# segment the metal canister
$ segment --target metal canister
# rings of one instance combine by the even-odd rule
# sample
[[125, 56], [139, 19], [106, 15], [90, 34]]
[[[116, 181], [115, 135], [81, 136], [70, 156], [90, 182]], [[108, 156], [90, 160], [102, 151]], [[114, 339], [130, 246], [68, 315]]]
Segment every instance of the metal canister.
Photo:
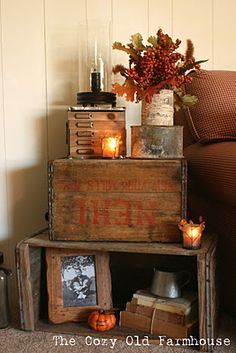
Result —
[[[3, 267], [0, 267], [0, 328], [4, 328], [8, 326], [9, 324], [9, 313], [8, 294], [8, 277], [12, 274], [11, 270], [9, 270]], [[4, 263], [3, 262], [3, 255], [1, 251], [0, 253], [0, 264]]]

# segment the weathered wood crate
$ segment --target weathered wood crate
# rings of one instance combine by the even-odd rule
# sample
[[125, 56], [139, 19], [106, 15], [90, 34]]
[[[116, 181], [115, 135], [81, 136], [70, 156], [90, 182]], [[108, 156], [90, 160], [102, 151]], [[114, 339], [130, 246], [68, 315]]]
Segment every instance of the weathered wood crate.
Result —
[[126, 143], [125, 120], [125, 108], [110, 108], [90, 107], [92, 108], [84, 107], [69, 107], [68, 112], [67, 131], [68, 155], [75, 158], [87, 158], [102, 157], [102, 140], [105, 136], [116, 137], [120, 137], [120, 150], [119, 155], [126, 156]]
[[91, 159], [87, 160], [69, 159], [58, 159], [49, 163], [49, 231], [51, 240], [120, 241], [137, 241], [151, 242], [155, 241], [166, 242], [177, 242], [181, 239], [177, 225], [180, 219], [186, 215], [186, 163], [185, 159], [165, 160], [134, 160], [130, 159], [118, 160]]
[[[157, 256], [157, 263], [160, 256], [164, 256], [168, 262], [173, 256], [179, 260], [187, 261], [189, 269], [190, 260], [195, 262], [197, 272], [195, 280], [197, 283], [199, 315], [198, 336], [206, 342], [198, 348], [202, 351], [211, 351], [215, 348], [206, 340], [217, 339], [217, 315], [218, 311], [217, 298], [216, 273], [216, 253], [217, 239], [215, 236], [204, 234], [203, 238], [202, 247], [198, 250], [189, 250], [183, 249], [182, 244], [171, 244], [155, 243], [151, 246], [147, 243], [107, 242], [76, 242], [50, 241], [48, 238], [48, 232], [46, 231], [23, 240], [16, 246], [16, 255], [17, 277], [18, 282], [21, 325], [21, 329], [31, 331], [38, 330], [43, 331], [81, 335], [101, 336], [101, 332], [98, 332], [91, 329], [85, 323], [74, 323], [52, 324], [48, 322], [47, 307], [47, 297], [45, 250], [49, 248], [58, 249], [78, 250], [78, 252], [85, 251], [108, 252], [110, 256], [115, 255], [116, 259], [120, 256], [126, 255], [127, 266], [134, 265], [140, 269], [140, 264], [135, 260], [137, 254], [143, 254], [145, 258]], [[116, 337], [124, 340], [127, 335], [140, 335], [140, 331], [117, 327], [112, 330], [103, 332], [103, 337]], [[155, 343], [159, 344], [158, 336], [150, 336], [150, 343]], [[120, 287], [120, 282], [115, 285], [115, 279], [113, 278], [112, 282], [115, 287]], [[127, 296], [126, 301], [130, 298]]]

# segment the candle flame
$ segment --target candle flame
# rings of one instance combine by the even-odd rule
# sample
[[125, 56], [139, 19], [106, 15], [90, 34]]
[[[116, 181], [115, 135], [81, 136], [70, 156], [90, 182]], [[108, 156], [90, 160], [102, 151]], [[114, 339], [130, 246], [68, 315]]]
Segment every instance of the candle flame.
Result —
[[198, 227], [193, 227], [195, 228], [191, 227], [190, 230], [189, 234], [192, 238], [196, 238], [197, 237], [201, 234], [202, 230], [200, 226]]
[[115, 137], [108, 137], [107, 139], [109, 148], [114, 149], [118, 148], [117, 147], [118, 139]]
[[119, 156], [119, 150], [120, 140], [120, 136], [114, 136], [116, 137], [109, 136], [105, 136], [102, 140], [102, 145], [103, 157], [107, 157], [114, 158]]

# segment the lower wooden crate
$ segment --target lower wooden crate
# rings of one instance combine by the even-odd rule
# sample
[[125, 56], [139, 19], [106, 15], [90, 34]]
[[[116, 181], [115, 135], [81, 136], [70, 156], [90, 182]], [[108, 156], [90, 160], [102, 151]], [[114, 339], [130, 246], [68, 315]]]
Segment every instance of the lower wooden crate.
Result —
[[[130, 329], [125, 329], [117, 327], [111, 331], [100, 333], [93, 331], [84, 323], [74, 323], [50, 324], [47, 319], [47, 302], [46, 279], [46, 271], [44, 258], [45, 248], [54, 248], [69, 249], [105, 251], [115, 255], [117, 262], [118, 254], [127, 254], [126, 261], [128, 261], [129, 254], [136, 256], [140, 254], [153, 256], [158, 255], [169, 258], [173, 256], [177, 260], [183, 258], [196, 260], [199, 319], [198, 334], [199, 338], [206, 339], [216, 339], [217, 319], [217, 308], [216, 271], [216, 249], [217, 239], [213, 236], [205, 236], [200, 250], [187, 250], [183, 249], [181, 244], [177, 243], [168, 243], [170, 244], [157, 243], [150, 245], [143, 243], [109, 242], [74, 242], [52, 241], [48, 240], [48, 232], [46, 231], [21, 241], [16, 248], [16, 255], [21, 321], [21, 329], [31, 331], [37, 330], [62, 333], [111, 337], [123, 339], [128, 335], [145, 335], [140, 332]], [[200, 351], [211, 351], [213, 347], [209, 345], [206, 340], [206, 344], [200, 346]], [[158, 336], [150, 336], [150, 342], [155, 343], [159, 343]]]

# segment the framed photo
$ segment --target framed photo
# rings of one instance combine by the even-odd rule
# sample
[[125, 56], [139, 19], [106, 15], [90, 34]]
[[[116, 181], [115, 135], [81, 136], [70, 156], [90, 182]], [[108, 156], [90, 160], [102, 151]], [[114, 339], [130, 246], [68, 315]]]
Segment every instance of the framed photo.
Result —
[[111, 278], [109, 264], [109, 254], [104, 252], [88, 251], [54, 248], [46, 248], [47, 278], [48, 302], [48, 317], [50, 322], [55, 323], [60, 323], [72, 321], [86, 321], [90, 312], [98, 308], [107, 309], [112, 308], [111, 283]]

